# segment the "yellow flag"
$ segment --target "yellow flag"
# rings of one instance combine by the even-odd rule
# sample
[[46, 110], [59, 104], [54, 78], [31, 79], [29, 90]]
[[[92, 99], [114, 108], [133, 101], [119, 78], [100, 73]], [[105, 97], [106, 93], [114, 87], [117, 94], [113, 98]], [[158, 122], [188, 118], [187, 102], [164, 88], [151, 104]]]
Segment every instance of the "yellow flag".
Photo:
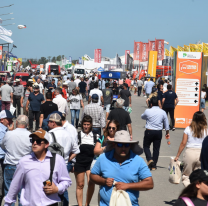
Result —
[[180, 46], [178, 46], [177, 49], [179, 51], [184, 51], [184, 48]]
[[190, 46], [190, 52], [197, 52], [198, 50], [198, 46], [195, 44], [189, 44]]
[[184, 50], [185, 52], [189, 52], [190, 48], [189, 45], [184, 45]]
[[171, 46], [170, 49], [170, 55], [173, 57], [175, 51], [177, 51], [177, 49]]
[[203, 45], [203, 53], [208, 55], [208, 44], [204, 43], [202, 43]]
[[198, 44], [198, 52], [203, 52], [203, 45], [202, 44]]
[[169, 51], [166, 49], [165, 50], [165, 56], [171, 56]]

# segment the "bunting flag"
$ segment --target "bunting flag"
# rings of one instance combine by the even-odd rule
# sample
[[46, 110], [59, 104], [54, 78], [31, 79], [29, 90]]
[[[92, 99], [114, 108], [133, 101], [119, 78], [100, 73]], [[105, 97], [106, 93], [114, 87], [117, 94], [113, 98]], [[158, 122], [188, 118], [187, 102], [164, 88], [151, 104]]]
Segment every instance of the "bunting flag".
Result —
[[170, 55], [173, 57], [175, 51], [177, 51], [177, 49], [171, 46], [170, 49]]
[[184, 48], [180, 46], [178, 46], [177, 49], [179, 51], [184, 51]]
[[165, 50], [165, 56], [171, 56], [170, 52], [166, 49]]
[[0, 35], [0, 39], [1, 39], [9, 43], [13, 43], [13, 40], [9, 37], [4, 35]]
[[185, 52], [189, 52], [190, 50], [190, 46], [188, 45], [184, 45], [184, 50]]
[[208, 44], [204, 43], [203, 44], [203, 52], [204, 54], [208, 54]]
[[190, 46], [190, 52], [197, 52], [198, 50], [198, 46], [195, 44], [189, 44]]
[[12, 36], [12, 31], [10, 30], [5, 29], [4, 27], [0, 26], [0, 35], [3, 35]]
[[203, 45], [202, 44], [198, 44], [198, 52], [203, 52]]

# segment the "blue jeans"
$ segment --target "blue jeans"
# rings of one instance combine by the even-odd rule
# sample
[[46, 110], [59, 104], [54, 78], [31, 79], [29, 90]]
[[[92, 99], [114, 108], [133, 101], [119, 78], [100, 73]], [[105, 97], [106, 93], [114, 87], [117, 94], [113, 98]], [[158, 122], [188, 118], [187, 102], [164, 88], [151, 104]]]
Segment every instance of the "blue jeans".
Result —
[[76, 127], [78, 127], [79, 117], [80, 110], [72, 109], [71, 110], [71, 123], [74, 127], [74, 122], [75, 116], [76, 114]]
[[48, 127], [48, 123], [45, 118], [42, 123], [42, 129], [46, 131], [49, 131]]
[[[64, 193], [63, 196], [64, 194], [63, 206], [68, 206], [69, 204], [68, 192], [66, 189]], [[67, 167], [68, 172], [70, 172], [71, 171], [73, 167], [72, 162], [68, 162]]]
[[[6, 196], [10, 187], [11, 182], [16, 169], [16, 166], [14, 165], [5, 165], [4, 172], [4, 192], [5, 196]], [[21, 190], [18, 194], [18, 205], [21, 206], [23, 206], [20, 203], [20, 198]], [[15, 206], [15, 203], [14, 203], [12, 204], [11, 205], [11, 206]]]
[[92, 130], [93, 134], [99, 134], [97, 135], [101, 136], [101, 128], [97, 128], [93, 127]]

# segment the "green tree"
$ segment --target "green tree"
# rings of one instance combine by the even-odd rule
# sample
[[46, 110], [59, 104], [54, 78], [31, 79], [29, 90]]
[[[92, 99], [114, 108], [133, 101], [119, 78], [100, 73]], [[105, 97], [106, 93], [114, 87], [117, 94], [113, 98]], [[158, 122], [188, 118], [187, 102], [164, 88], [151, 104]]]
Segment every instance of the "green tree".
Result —
[[48, 62], [46, 58], [45, 57], [41, 57], [38, 62], [40, 64], [46, 64]]
[[48, 60], [50, 63], [51, 59], [51, 56], [48, 56]]
[[56, 63], [56, 57], [54, 56], [51, 61], [55, 63]]
[[59, 56], [57, 56], [56, 60], [59, 61], [61, 61], [61, 57], [62, 58], [60, 54]]

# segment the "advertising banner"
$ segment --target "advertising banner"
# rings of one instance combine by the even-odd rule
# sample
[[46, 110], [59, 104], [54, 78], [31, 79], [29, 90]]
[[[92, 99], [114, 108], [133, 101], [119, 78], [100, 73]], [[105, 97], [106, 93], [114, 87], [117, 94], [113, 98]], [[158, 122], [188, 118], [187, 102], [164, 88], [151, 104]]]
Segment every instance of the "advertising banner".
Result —
[[3, 48], [4, 47], [0, 46], [0, 59], [2, 59], [3, 53]]
[[21, 66], [22, 64], [22, 58], [19, 58], [17, 59]]
[[178, 105], [175, 108], [174, 119], [175, 117], [175, 127], [178, 128], [185, 128], [190, 125], [194, 113], [200, 110], [200, 106], [201, 86], [202, 62], [202, 53], [200, 52], [177, 52], [176, 71], [175, 87], [175, 91], [178, 97], [179, 101]]
[[69, 64], [72, 64], [72, 58], [73, 57], [69, 56]]
[[158, 60], [163, 60], [164, 58], [164, 40], [162, 39], [158, 40], [157, 38], [156, 40], [156, 51], [158, 51]]
[[156, 42], [154, 41], [149, 41], [149, 51], [156, 51]]
[[125, 50], [125, 64], [127, 64], [127, 54], [131, 55], [130, 54], [130, 50]]
[[97, 49], [98, 51], [98, 63], [101, 63], [101, 56], [102, 58], [101, 53], [101, 49]]
[[148, 55], [149, 47], [149, 43], [143, 43], [142, 46], [142, 61], [148, 61]]
[[82, 64], [82, 59], [83, 58], [79, 57], [79, 64]]
[[149, 51], [149, 55], [148, 68], [148, 74], [152, 77], [156, 77], [156, 73], [157, 59], [157, 51]]
[[94, 62], [98, 62], [98, 50], [96, 48], [94, 51]]
[[95, 49], [94, 56], [94, 62], [101, 63], [101, 49]]
[[140, 60], [141, 62], [142, 58], [142, 42], [134, 42], [134, 60]]

